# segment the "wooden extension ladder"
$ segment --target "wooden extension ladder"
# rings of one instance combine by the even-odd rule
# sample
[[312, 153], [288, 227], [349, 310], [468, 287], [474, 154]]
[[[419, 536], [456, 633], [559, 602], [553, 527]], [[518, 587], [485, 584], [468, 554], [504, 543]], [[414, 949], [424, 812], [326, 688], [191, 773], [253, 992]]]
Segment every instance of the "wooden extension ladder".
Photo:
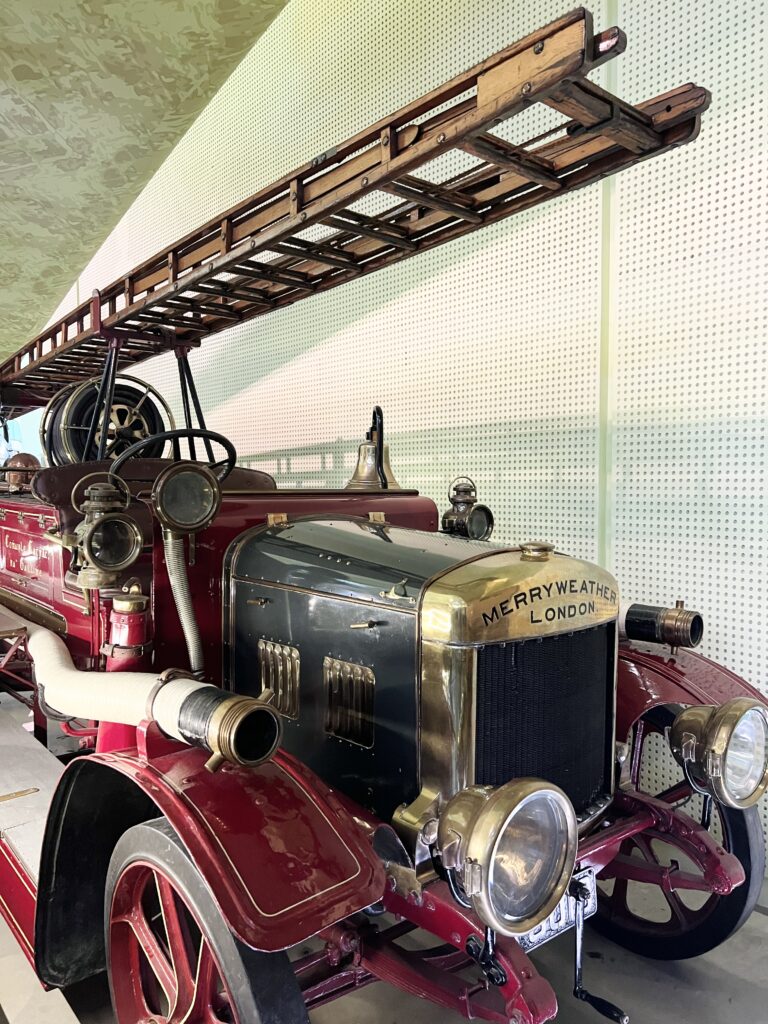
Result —
[[[710, 97], [706, 89], [688, 84], [634, 106], [586, 80], [588, 72], [624, 51], [626, 39], [619, 27], [595, 34], [590, 13], [580, 8], [505, 49], [229, 209], [109, 285], [23, 347], [0, 367], [0, 396], [8, 416], [45, 403], [64, 386], [101, 373], [108, 345], [118, 349], [122, 369], [170, 348], [197, 346], [204, 337], [412, 256], [694, 139]], [[493, 132], [498, 125], [540, 102], [570, 119], [555, 130], [514, 146]], [[435, 158], [453, 150], [469, 154], [477, 161], [471, 169], [445, 181], [430, 181], [423, 169]], [[392, 195], [395, 204], [377, 216], [367, 216], [351, 208], [360, 198], [375, 192]]]

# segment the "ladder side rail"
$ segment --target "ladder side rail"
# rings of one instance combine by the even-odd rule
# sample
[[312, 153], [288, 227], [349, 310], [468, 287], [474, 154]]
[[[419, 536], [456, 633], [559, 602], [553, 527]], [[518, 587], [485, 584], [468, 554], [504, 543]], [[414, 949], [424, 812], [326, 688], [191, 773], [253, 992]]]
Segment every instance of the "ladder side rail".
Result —
[[[218, 236], [222, 221], [234, 222], [253, 206], [260, 206], [286, 189], [294, 179], [315, 176], [326, 168], [338, 164], [351, 154], [373, 142], [386, 128], [399, 126], [452, 99], [476, 85], [480, 76], [534, 47], [576, 27], [585, 41], [581, 65], [592, 67], [622, 51], [626, 41], [619, 29], [613, 29], [593, 39], [591, 14], [583, 9], [576, 9], [560, 19], [513, 44], [390, 116], [354, 136], [341, 146], [333, 149], [261, 190], [243, 204], [230, 210], [173, 244], [170, 251], [182, 253], [178, 258], [178, 270], [185, 270], [185, 249], [202, 236]], [[69, 337], [71, 328], [90, 319], [90, 301], [86, 301], [49, 328], [0, 366], [0, 380], [12, 379], [21, 373], [28, 364], [39, 363], [58, 349], [64, 349], [86, 332], [76, 331], [74, 338]], [[173, 261], [167, 249], [143, 264], [102, 291], [102, 298], [107, 306], [106, 325], [117, 323], [116, 301], [121, 292], [130, 308], [134, 293], [133, 279], [137, 277], [144, 287], [153, 287], [143, 269], [163, 262], [166, 274]], [[210, 238], [202, 251], [212, 255], [219, 238]], [[194, 258], [205, 258], [197, 247]]]
[[[252, 196], [143, 263], [59, 321], [0, 366], [0, 381], [7, 391], [20, 387], [16, 380], [50, 395], [67, 379], [85, 379], [102, 357], [104, 339], [122, 337], [122, 362], [135, 363], [178, 344], [199, 344], [202, 337], [377, 269], [593, 181], [695, 137], [710, 94], [690, 84], [633, 107], [584, 78], [591, 69], [624, 51], [626, 39], [618, 28], [593, 36], [591, 16], [582, 8], [515, 43]], [[519, 147], [493, 134], [493, 128], [538, 101], [552, 107], [572, 120]], [[454, 149], [468, 152], [483, 163], [451, 179], [437, 183], [418, 177], [418, 169]], [[371, 192], [390, 192], [402, 201], [374, 218], [347, 208]], [[332, 229], [320, 241], [309, 241], [300, 235], [317, 224]]]

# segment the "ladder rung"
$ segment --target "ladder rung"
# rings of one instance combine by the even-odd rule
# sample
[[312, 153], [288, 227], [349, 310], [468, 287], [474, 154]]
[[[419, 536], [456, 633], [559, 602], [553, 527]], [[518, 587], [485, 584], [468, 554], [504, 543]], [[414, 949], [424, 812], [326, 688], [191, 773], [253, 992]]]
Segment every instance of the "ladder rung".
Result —
[[459, 144], [459, 148], [468, 153], [496, 166], [513, 170], [526, 179], [554, 191], [561, 189], [562, 185], [553, 171], [547, 167], [546, 162], [505, 141], [486, 134], [483, 134]]
[[269, 296], [260, 289], [252, 289], [236, 285], [234, 281], [230, 284], [224, 282], [203, 282], [194, 286], [194, 290], [200, 293], [232, 298], [269, 308], [274, 304]]
[[386, 222], [371, 220], [362, 217], [358, 219], [345, 219], [355, 211], [343, 211], [340, 215], [329, 216], [323, 223], [340, 231], [353, 232], [365, 237], [371, 238], [407, 251], [414, 251], [417, 247], [416, 243], [405, 236], [405, 232], [397, 226]]
[[166, 304], [172, 308], [186, 309], [206, 315], [213, 315], [238, 321], [242, 319], [242, 314], [230, 306], [195, 302], [195, 300], [178, 297], [176, 298], [168, 298]]
[[101, 365], [101, 361], [96, 361], [82, 360], [76, 351], [68, 354], [62, 354], [58, 360], [59, 364], [81, 366], [89, 367]]
[[334, 216], [354, 221], [359, 224], [386, 231], [388, 233], [398, 235], [408, 240], [408, 233], [406, 229], [390, 220], [383, 219], [380, 217], [372, 217], [350, 209], [343, 209], [338, 211]]
[[287, 256], [313, 260], [320, 263], [335, 267], [352, 270], [359, 270], [356, 260], [352, 257], [341, 252], [328, 251], [328, 247], [319, 246], [296, 239], [290, 239], [285, 242], [271, 245], [273, 250]]
[[612, 140], [632, 152], [640, 154], [663, 146], [663, 139], [652, 127], [649, 118], [640, 111], [590, 82], [562, 82], [544, 98], [543, 102], [578, 122], [586, 132], [601, 135]]
[[315, 287], [306, 275], [294, 272], [287, 269], [269, 267], [263, 264], [255, 264], [250, 261], [247, 265], [239, 264], [233, 268], [233, 272], [258, 280], [264, 280], [287, 285], [291, 287], [303, 288], [309, 291], [314, 291]]
[[449, 199], [438, 193], [436, 187], [429, 185], [429, 192], [410, 183], [413, 179], [409, 177], [381, 185], [380, 190], [384, 191], [433, 209], [452, 214], [471, 223], [478, 224], [482, 223], [483, 218], [480, 214], [463, 205], [454, 198]]
[[135, 313], [134, 318], [161, 326], [171, 326], [186, 329], [190, 329], [198, 332], [205, 333], [206, 329], [199, 321], [171, 317], [166, 314], [156, 312], [143, 311]]

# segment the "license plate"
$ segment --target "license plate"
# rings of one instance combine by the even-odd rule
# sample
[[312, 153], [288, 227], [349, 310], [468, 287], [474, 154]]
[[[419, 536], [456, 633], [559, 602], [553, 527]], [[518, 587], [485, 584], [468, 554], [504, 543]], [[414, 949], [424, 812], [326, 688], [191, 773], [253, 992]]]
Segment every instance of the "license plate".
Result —
[[[566, 892], [553, 912], [541, 923], [529, 931], [516, 936], [519, 945], [527, 952], [540, 946], [575, 926], [575, 912], [576, 900]], [[575, 874], [573, 878], [583, 883], [588, 890], [589, 895], [584, 908], [584, 918], [589, 917], [597, 911], [597, 898], [595, 874], [593, 869], [586, 869]]]

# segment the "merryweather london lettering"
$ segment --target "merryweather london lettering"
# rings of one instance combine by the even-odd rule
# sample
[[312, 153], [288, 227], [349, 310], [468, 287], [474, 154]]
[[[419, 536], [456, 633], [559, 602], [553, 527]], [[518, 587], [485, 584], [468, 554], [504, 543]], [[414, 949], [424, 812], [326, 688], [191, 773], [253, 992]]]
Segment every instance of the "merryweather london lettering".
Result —
[[488, 627], [505, 617], [519, 613], [526, 616], [531, 624], [549, 623], [557, 621], [566, 621], [596, 614], [599, 602], [615, 606], [619, 603], [617, 593], [610, 585], [591, 579], [575, 579], [571, 578], [534, 585], [527, 589], [513, 594], [493, 605], [482, 613], [483, 624]]

